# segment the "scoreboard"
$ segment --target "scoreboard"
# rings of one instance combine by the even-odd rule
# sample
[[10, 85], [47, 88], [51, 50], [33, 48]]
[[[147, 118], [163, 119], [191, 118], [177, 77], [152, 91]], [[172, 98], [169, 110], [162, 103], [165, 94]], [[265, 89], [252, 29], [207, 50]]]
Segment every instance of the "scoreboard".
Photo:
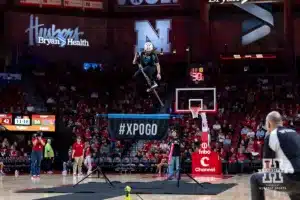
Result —
[[78, 8], [86, 10], [102, 10], [103, 8], [103, 0], [20, 0], [20, 5], [28, 6], [47, 7], [67, 8]]
[[190, 67], [189, 71], [189, 75], [192, 82], [196, 84], [197, 84], [201, 81], [204, 81], [204, 69], [202, 65], [200, 65], [198, 66]]
[[1, 125], [9, 131], [41, 131], [54, 132], [55, 130], [55, 115], [35, 115], [37, 114], [29, 115], [9, 114], [0, 114], [0, 125]]

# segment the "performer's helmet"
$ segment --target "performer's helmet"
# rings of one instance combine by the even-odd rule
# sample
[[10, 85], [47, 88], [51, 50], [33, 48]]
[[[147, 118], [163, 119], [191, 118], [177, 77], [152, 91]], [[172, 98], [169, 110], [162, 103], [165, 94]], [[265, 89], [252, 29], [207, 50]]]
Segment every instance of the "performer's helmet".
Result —
[[149, 52], [153, 51], [154, 48], [152, 43], [150, 42], [146, 42], [144, 46], [144, 50], [145, 52]]

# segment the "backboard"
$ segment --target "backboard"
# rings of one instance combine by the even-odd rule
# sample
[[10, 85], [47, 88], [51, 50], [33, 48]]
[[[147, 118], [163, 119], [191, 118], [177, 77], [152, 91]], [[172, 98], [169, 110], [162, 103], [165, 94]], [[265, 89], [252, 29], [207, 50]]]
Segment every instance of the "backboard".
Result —
[[191, 113], [191, 110], [196, 107], [200, 107], [200, 112], [211, 113], [215, 113], [217, 110], [217, 101], [216, 88], [176, 88], [175, 95], [175, 108], [174, 108], [176, 113]]

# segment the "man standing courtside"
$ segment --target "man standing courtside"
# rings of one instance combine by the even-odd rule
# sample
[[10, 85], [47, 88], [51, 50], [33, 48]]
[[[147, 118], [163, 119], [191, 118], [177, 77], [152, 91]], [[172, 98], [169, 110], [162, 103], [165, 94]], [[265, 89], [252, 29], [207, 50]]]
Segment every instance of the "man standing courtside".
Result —
[[81, 140], [81, 137], [77, 137], [76, 142], [73, 144], [72, 149], [72, 159], [74, 159], [73, 168], [73, 175], [76, 176], [77, 174], [77, 167], [78, 169], [78, 176], [81, 176], [82, 174], [82, 168], [84, 153], [84, 144]]
[[168, 160], [169, 168], [169, 172], [168, 179], [171, 180], [175, 174], [177, 179], [178, 178], [180, 171], [179, 173], [180, 167], [180, 141], [178, 137], [178, 133], [175, 131], [172, 132], [173, 140], [170, 144], [171, 144], [171, 146], [169, 154], [169, 162]]
[[[291, 200], [300, 200], [300, 136], [295, 130], [283, 127], [283, 121], [281, 116], [278, 112], [274, 111], [268, 114], [266, 118], [266, 123], [267, 133], [265, 138], [264, 147], [263, 172], [253, 174], [250, 179], [251, 189], [251, 200], [265, 200], [264, 190], [266, 189], [277, 190], [287, 192]], [[273, 165], [272, 170], [271, 165]]]
[[43, 148], [45, 145], [45, 141], [42, 137], [42, 133], [41, 132], [37, 132], [39, 133], [33, 135], [32, 141], [32, 145], [31, 162], [31, 170], [32, 180], [41, 178], [40, 177], [40, 175], [41, 161], [43, 157]]

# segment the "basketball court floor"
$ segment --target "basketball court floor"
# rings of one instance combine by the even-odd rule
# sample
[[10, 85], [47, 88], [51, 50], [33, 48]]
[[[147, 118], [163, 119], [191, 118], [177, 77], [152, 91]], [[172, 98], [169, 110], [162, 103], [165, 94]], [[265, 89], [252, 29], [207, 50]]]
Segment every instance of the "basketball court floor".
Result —
[[[44, 199], [82, 199], [91, 200], [92, 194], [88, 193], [81, 193], [79, 196], [70, 198], [66, 197], [71, 193], [59, 193], [49, 192], [43, 193], [44, 192], [35, 193], [36, 188], [48, 189], [49, 188], [65, 186], [69, 185], [70, 187], [80, 179], [71, 176], [53, 175], [43, 175], [38, 182], [33, 182], [28, 175], [18, 176], [20, 177], [8, 176], [0, 177], [0, 200], [21, 200]], [[135, 194], [131, 194], [132, 200], [159, 200], [157, 199], [170, 200], [249, 200], [249, 175], [240, 175], [238, 176], [226, 177], [222, 178], [218, 177], [197, 177], [195, 179], [201, 182], [209, 182], [213, 184], [218, 183], [234, 183], [236, 185], [225, 191], [216, 195], [211, 196], [203, 195], [181, 195], [159, 194], [139, 194], [139, 197]], [[142, 182], [161, 181], [164, 179], [151, 174], [129, 174], [125, 175], [107, 175], [111, 181], [130, 182]], [[289, 200], [288, 196], [284, 193], [270, 191], [266, 191], [267, 196], [267, 200]], [[102, 178], [93, 177], [85, 180], [82, 184], [88, 184], [92, 182], [105, 182]], [[116, 194], [114, 197], [106, 198], [104, 199], [119, 200], [125, 200], [125, 195]], [[183, 176], [182, 181], [191, 181], [188, 177]], [[170, 182], [176, 185], [176, 181], [168, 181]], [[65, 196], [65, 198], [61, 197]]]

